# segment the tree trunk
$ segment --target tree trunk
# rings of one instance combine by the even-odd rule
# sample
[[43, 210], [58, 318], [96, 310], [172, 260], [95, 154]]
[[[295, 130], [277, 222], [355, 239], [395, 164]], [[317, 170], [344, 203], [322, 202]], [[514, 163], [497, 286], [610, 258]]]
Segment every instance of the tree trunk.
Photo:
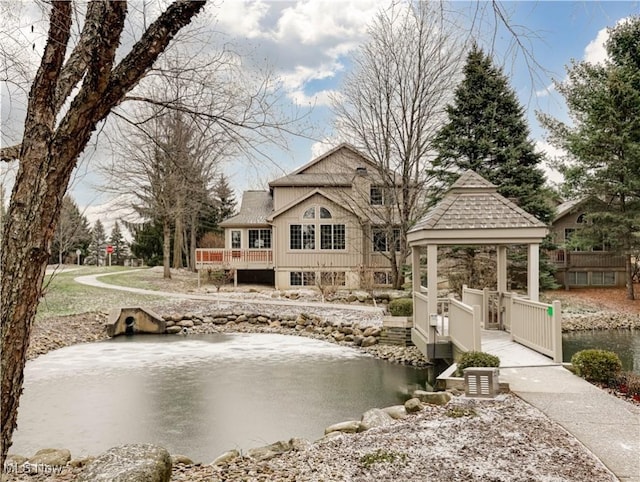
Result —
[[627, 290], [627, 299], [631, 300], [635, 300], [633, 278], [633, 265], [631, 259], [631, 255], [627, 254], [625, 257], [626, 284]]
[[184, 240], [183, 235], [184, 216], [182, 207], [183, 205], [183, 197], [180, 192], [177, 197], [177, 201], [174, 231], [173, 261], [173, 269], [179, 269], [183, 267], [183, 260], [182, 256]]
[[195, 272], [197, 271], [196, 266], [196, 257], [195, 253], [197, 241], [196, 230], [196, 222], [197, 216], [194, 212], [192, 215], [192, 220], [190, 234], [190, 267], [191, 271]]
[[170, 263], [171, 251], [171, 229], [170, 224], [168, 218], [163, 219], [163, 278], [167, 279], [171, 279]]

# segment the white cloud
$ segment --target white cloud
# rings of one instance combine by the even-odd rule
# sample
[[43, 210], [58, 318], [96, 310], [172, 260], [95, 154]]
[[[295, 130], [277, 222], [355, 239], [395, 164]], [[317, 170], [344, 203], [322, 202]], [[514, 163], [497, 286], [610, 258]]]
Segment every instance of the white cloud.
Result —
[[545, 154], [548, 160], [547, 162], [544, 162], [543, 168], [547, 177], [548, 181], [554, 184], [561, 184], [564, 180], [560, 172], [553, 167], [554, 162], [561, 160], [566, 155], [565, 151], [554, 146], [543, 140], [536, 140], [535, 145], [536, 150]]
[[260, 0], [256, 1], [236, 1], [227, 1], [220, 7], [215, 9], [213, 13], [217, 22], [219, 27], [228, 34], [251, 39], [263, 37], [267, 35], [261, 24], [270, 9], [270, 5]]
[[605, 61], [607, 57], [607, 53], [604, 45], [609, 37], [608, 30], [605, 28], [599, 31], [595, 39], [593, 40], [586, 46], [584, 56], [584, 60], [591, 63], [601, 63]]
[[555, 89], [555, 87], [553, 83], [535, 92], [535, 96], [538, 98], [541, 98], [549, 96]]

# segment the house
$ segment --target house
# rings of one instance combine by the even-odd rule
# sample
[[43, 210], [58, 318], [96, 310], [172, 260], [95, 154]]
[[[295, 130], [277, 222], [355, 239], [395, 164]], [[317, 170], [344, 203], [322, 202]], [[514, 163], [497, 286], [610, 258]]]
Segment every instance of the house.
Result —
[[[239, 213], [219, 224], [224, 228], [225, 249], [198, 249], [196, 255], [196, 268], [201, 269], [216, 267], [235, 270], [236, 282], [272, 284], [278, 289], [329, 284], [350, 289], [361, 287], [361, 280], [370, 280], [377, 286], [389, 285], [391, 280], [390, 249], [399, 250], [399, 230], [384, 220], [394, 219], [394, 189], [385, 188], [378, 166], [352, 146], [341, 144], [289, 174], [269, 182], [269, 191], [248, 191], [244, 192]], [[392, 173], [386, 172], [390, 179], [395, 179]]]
[[588, 203], [588, 198], [563, 202], [556, 209], [556, 215], [551, 227], [551, 233], [554, 243], [561, 248], [550, 253], [551, 260], [557, 268], [556, 277], [559, 283], [567, 288], [574, 287], [597, 286], [624, 286], [626, 281], [625, 274], [625, 257], [608, 251], [607, 243], [599, 243], [586, 247], [571, 242], [572, 237], [586, 222]]

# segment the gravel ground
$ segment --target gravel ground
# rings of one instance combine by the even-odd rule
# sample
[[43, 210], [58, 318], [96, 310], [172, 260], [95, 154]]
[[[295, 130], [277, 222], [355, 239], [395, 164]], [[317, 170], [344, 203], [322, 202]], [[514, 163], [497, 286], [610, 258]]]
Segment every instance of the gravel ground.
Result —
[[[356, 434], [342, 434], [310, 444], [305, 450], [291, 451], [266, 461], [240, 457], [225, 466], [175, 464], [171, 481], [182, 481], [453, 481], [607, 481], [615, 479], [598, 460], [573, 437], [539, 411], [513, 395], [506, 395], [495, 401], [479, 401], [456, 397], [445, 407], [427, 406], [424, 410], [390, 426]], [[105, 338], [103, 326], [107, 316], [103, 312], [45, 319], [36, 323], [28, 356], [32, 358], [53, 349], [76, 343], [93, 341]], [[150, 307], [161, 314], [187, 311], [211, 310], [211, 304], [170, 300]], [[2, 481], [74, 480], [81, 469], [68, 467], [60, 476], [5, 476]], [[362, 323], [363, 314], [350, 310], [327, 313], [325, 309], [322, 315], [356, 319]], [[587, 315], [600, 317], [600, 311], [580, 308], [568, 317]], [[251, 305], [253, 312], [275, 308], [269, 305], [258, 307]], [[238, 309], [244, 302], [240, 299], [232, 305]], [[372, 324], [376, 323], [375, 315], [367, 314]], [[161, 289], [167, 290], [167, 283], [160, 281]], [[173, 287], [180, 291], [179, 280]], [[250, 292], [239, 298], [252, 297]], [[305, 311], [313, 312], [308, 305]]]

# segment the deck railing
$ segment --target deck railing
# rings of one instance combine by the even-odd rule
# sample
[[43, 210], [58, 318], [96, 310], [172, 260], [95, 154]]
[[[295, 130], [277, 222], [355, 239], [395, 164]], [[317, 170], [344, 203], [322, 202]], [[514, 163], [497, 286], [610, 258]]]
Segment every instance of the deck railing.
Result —
[[470, 306], [451, 297], [449, 300], [449, 336], [453, 344], [463, 351], [481, 351], [481, 307], [478, 305]]
[[562, 363], [561, 311], [561, 305], [559, 301], [555, 301], [550, 305], [520, 298], [513, 295], [509, 300], [511, 306], [509, 306], [511, 335], [513, 340], [548, 356], [552, 357], [555, 362]]
[[561, 267], [580, 268], [599, 268], [604, 269], [623, 268], [625, 265], [625, 257], [614, 253], [599, 251], [570, 251], [562, 249], [548, 253], [552, 262]]
[[199, 269], [213, 266], [230, 268], [237, 267], [251, 267], [260, 268], [271, 267], [273, 264], [273, 254], [272, 250], [262, 249], [222, 249], [198, 248], [196, 251], [196, 268]]

